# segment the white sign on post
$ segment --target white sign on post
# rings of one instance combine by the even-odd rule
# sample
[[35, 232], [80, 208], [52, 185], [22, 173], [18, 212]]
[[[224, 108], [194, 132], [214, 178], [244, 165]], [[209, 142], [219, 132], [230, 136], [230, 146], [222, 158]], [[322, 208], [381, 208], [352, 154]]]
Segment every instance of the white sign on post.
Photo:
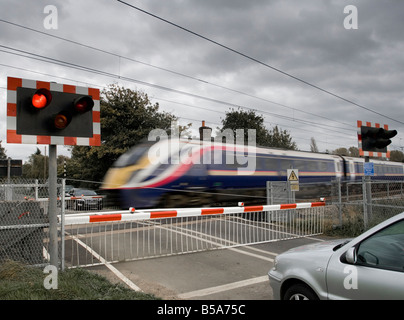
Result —
[[288, 183], [290, 186], [290, 190], [293, 191], [299, 191], [299, 174], [298, 169], [287, 169], [287, 179]]

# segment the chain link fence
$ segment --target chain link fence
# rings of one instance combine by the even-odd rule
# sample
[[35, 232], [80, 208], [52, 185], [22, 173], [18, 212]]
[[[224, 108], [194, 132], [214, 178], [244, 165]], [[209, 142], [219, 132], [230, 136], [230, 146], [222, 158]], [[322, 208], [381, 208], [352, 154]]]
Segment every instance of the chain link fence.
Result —
[[336, 217], [335, 225], [341, 228], [351, 228], [350, 233], [354, 236], [361, 233], [366, 230], [391, 217], [404, 211], [404, 180], [384, 180], [377, 177], [363, 177], [362, 181], [346, 182], [339, 180], [333, 181], [331, 188], [331, 204], [334, 210], [334, 220]]
[[[47, 179], [29, 179], [18, 177], [20, 178], [8, 178], [0, 179], [0, 263], [9, 260], [19, 261], [31, 265], [44, 266], [50, 263], [49, 248], [50, 239], [49, 228], [49, 183]], [[90, 211], [94, 212], [107, 211], [115, 208], [108, 205], [104, 196], [99, 193], [100, 183], [88, 181], [57, 179], [57, 205], [55, 214], [59, 217], [58, 234], [58, 256], [59, 266], [64, 270], [64, 241], [60, 240], [64, 238], [64, 227], [62, 223], [64, 215]]]
[[[11, 260], [19, 261], [31, 265], [45, 265], [49, 263], [49, 230], [48, 207], [48, 181], [17, 178], [0, 180], [0, 262]], [[60, 200], [58, 210], [61, 209]], [[60, 189], [61, 183], [58, 188]]]

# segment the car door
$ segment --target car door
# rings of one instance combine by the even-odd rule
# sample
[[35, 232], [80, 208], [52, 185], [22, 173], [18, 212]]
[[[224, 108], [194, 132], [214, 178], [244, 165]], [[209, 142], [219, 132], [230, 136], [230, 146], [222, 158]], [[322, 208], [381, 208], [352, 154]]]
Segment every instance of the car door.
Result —
[[376, 232], [358, 243], [354, 246], [356, 258], [354, 263], [348, 263], [345, 255], [347, 251], [346, 247], [342, 250], [337, 250], [330, 259], [327, 271], [327, 283], [329, 298], [332, 299], [404, 299], [404, 220], [401, 220]]

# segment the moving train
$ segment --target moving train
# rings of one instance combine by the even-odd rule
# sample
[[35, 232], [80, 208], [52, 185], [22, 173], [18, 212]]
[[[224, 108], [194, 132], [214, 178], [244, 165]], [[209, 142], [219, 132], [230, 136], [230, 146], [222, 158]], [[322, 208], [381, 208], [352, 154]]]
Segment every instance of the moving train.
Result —
[[[199, 140], [184, 140], [176, 138], [169, 138], [156, 141], [146, 141], [136, 146], [120, 157], [107, 172], [102, 187], [110, 198], [122, 208], [171, 208], [209, 206], [221, 204], [232, 205], [243, 202], [247, 205], [254, 203], [266, 203], [266, 181], [287, 181], [287, 169], [298, 169], [300, 189], [299, 194], [307, 192], [305, 196], [312, 199], [327, 196], [330, 188], [323, 188], [336, 179], [351, 181], [362, 179], [364, 172], [364, 159], [344, 156], [297, 151], [285, 150], [254, 146], [231, 144]], [[372, 160], [374, 167], [374, 175], [379, 178], [388, 179], [402, 178], [404, 174], [403, 163], [377, 160]], [[303, 189], [302, 186], [311, 186]]]

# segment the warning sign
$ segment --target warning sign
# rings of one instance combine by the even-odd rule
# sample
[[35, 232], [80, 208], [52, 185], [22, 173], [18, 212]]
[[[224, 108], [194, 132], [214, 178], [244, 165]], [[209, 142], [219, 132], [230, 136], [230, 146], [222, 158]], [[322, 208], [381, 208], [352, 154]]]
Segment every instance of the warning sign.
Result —
[[297, 182], [299, 181], [298, 174], [298, 169], [289, 169], [287, 170], [288, 174], [287, 172], [288, 177], [288, 181], [297, 181]]
[[291, 191], [299, 191], [299, 176], [298, 169], [288, 169], [287, 172], [287, 178], [289, 186]]

